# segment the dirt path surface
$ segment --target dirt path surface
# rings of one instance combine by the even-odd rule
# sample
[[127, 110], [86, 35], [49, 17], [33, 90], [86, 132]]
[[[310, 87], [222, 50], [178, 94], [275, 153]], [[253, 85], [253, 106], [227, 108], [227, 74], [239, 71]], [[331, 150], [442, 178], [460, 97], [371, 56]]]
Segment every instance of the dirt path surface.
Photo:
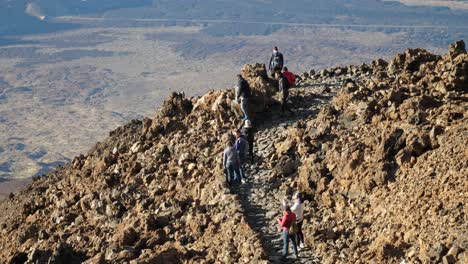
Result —
[[[275, 219], [282, 217], [281, 201], [287, 197], [289, 200], [292, 196], [279, 188], [284, 184], [291, 185], [294, 176], [284, 176], [278, 177], [278, 168], [284, 169], [279, 174], [289, 174], [288, 167], [289, 160], [274, 165], [270, 161], [276, 150], [275, 146], [284, 140], [283, 134], [288, 128], [298, 126], [300, 122], [314, 117], [323, 105], [328, 103], [336, 91], [336, 86], [329, 86], [331, 93], [324, 92], [325, 84], [315, 84], [309, 83], [292, 90], [291, 101], [291, 107], [294, 111], [294, 115], [280, 113], [279, 109], [275, 107], [268, 114], [258, 118], [254, 144], [255, 158], [255, 164], [247, 166], [247, 175], [250, 179], [245, 183], [240, 185], [238, 190], [244, 208], [246, 212], [249, 225], [261, 235], [263, 245], [272, 263], [320, 263], [321, 261], [311, 250], [311, 245], [299, 250], [299, 258], [294, 260], [291, 245], [289, 251], [290, 255], [286, 260], [282, 259], [283, 253], [282, 249], [283, 245], [280, 228]], [[306, 215], [311, 213], [306, 203]], [[305, 239], [307, 244], [307, 233]]]

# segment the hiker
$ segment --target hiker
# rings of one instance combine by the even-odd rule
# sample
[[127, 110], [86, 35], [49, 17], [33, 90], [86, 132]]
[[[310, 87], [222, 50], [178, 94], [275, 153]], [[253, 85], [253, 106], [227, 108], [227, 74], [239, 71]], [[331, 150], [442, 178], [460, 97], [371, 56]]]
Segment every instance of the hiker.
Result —
[[289, 82], [285, 76], [280, 72], [276, 72], [275, 76], [278, 81], [279, 90], [281, 94], [281, 111], [283, 114], [286, 110], [290, 112], [291, 113], [293, 113], [291, 109], [287, 106], [287, 100], [289, 96], [289, 89], [290, 87]]
[[226, 177], [226, 181], [230, 186], [234, 183], [238, 183], [240, 180], [240, 160], [239, 155], [234, 145], [234, 141], [231, 137], [227, 142], [226, 147], [223, 153], [223, 166], [225, 170]]
[[242, 129], [242, 134], [245, 135], [246, 138], [249, 145], [249, 151], [248, 155], [250, 158], [251, 164], [255, 163], [254, 162], [253, 148], [254, 146], [254, 131], [250, 120], [246, 120]]
[[251, 95], [251, 91], [248, 82], [243, 78], [241, 74], [237, 74], [238, 79], [238, 83], [236, 91], [236, 97], [235, 99], [238, 103], [240, 98], [240, 104], [241, 110], [243, 114], [244, 115], [242, 120], [244, 121], [246, 120], [250, 120], [249, 118], [247, 104], [248, 106], [248, 99]]
[[290, 229], [293, 224], [294, 221], [296, 221], [296, 217], [295, 215], [291, 210], [290, 206], [288, 205], [284, 205], [283, 208], [283, 218], [281, 219], [277, 219], [278, 224], [280, 225], [282, 229], [283, 247], [283, 258], [286, 258], [288, 254], [289, 250], [289, 241], [290, 239], [293, 246], [293, 249], [295, 258], [299, 257], [298, 256], [298, 253], [296, 241], [296, 234], [290, 233]]
[[265, 64], [262, 64], [261, 69], [257, 71], [257, 75], [261, 77], [264, 80], [269, 80], [268, 76], [268, 72], [267, 72]]
[[245, 162], [246, 162], [249, 149], [249, 144], [245, 138], [244, 135], [242, 135], [240, 130], [236, 130], [235, 133], [236, 140], [235, 143], [235, 147], [238, 152], [240, 160], [240, 178], [244, 181], [248, 180], [247, 179], [245, 172]]
[[282, 67], [283, 69], [284, 61], [283, 54], [278, 51], [278, 47], [275, 46], [273, 50], [273, 52], [270, 58], [269, 65], [269, 69], [271, 72], [271, 76], [274, 77], [275, 73], [281, 71]]
[[[304, 201], [301, 193], [299, 192], [298, 192], [294, 194], [292, 203], [291, 210], [296, 216], [296, 220], [298, 228], [297, 234], [296, 237], [296, 243], [299, 247], [300, 248], [305, 248], [304, 237], [302, 230], [303, 219], [304, 213]], [[282, 205], [289, 205], [288, 201], [284, 200]]]
[[290, 87], [294, 87], [295, 85], [296, 78], [295, 74], [287, 70], [289, 69], [285, 66], [282, 71], [283, 74], [287, 79], [290, 85]]

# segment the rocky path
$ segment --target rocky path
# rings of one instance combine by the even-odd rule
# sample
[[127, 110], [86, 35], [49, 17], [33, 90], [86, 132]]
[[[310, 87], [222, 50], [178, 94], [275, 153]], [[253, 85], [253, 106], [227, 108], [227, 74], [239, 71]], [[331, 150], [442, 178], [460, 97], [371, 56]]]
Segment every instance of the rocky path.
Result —
[[300, 249], [298, 259], [293, 259], [292, 246], [290, 246], [290, 255], [287, 260], [282, 260], [282, 243], [280, 226], [276, 223], [276, 219], [282, 217], [282, 210], [281, 201], [286, 197], [286, 193], [278, 188], [284, 183], [288, 184], [292, 183], [293, 178], [287, 177], [283, 178], [273, 177], [273, 168], [269, 161], [269, 156], [276, 151], [274, 145], [281, 141], [281, 136], [288, 127], [295, 126], [299, 120], [304, 120], [317, 114], [321, 106], [328, 103], [334, 94], [330, 93], [323, 93], [325, 86], [317, 85], [307, 84], [299, 88], [293, 89], [291, 98], [294, 115], [281, 115], [279, 111], [275, 106], [267, 115], [258, 118], [257, 124], [257, 131], [255, 137], [255, 165], [248, 165], [247, 174], [249, 178], [249, 182], [242, 184], [239, 188], [239, 192], [250, 226], [261, 235], [263, 245], [268, 254], [271, 263], [320, 263], [320, 259], [314, 255], [312, 250], [309, 248]]

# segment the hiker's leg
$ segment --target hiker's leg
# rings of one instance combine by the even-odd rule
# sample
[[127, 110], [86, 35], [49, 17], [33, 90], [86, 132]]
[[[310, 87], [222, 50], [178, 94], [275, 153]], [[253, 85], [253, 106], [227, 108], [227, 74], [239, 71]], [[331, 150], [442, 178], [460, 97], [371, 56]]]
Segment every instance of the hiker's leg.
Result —
[[245, 160], [243, 160], [241, 165], [240, 168], [240, 173], [242, 178], [247, 179], [247, 177], [245, 173], [245, 163], [244, 165]]
[[246, 165], [245, 165], [247, 162], [248, 161], [246, 157], [243, 161], [242, 166], [243, 172], [243, 176], [246, 180], [247, 179], [246, 170]]
[[295, 257], [296, 256], [298, 256], [298, 253], [296, 241], [296, 234], [293, 234], [289, 235], [291, 239], [292, 244]]
[[238, 173], [237, 166], [239, 165], [231, 164], [230, 167], [230, 180], [231, 184], [233, 184], [237, 182]]
[[240, 165], [236, 165], [234, 168], [234, 176], [235, 174], [234, 182], [239, 183], [241, 179], [240, 176], [241, 178], [240, 171]]
[[283, 230], [283, 255], [285, 258], [288, 254], [289, 240], [289, 234], [287, 230]]
[[228, 183], [231, 185], [233, 182], [233, 178], [234, 174], [233, 176], [234, 172], [233, 174], [233, 168], [232, 164], [228, 164], [227, 169], [227, 175]]
[[286, 99], [283, 97], [281, 101], [281, 112], [284, 113], [286, 108]]
[[249, 120], [249, 116], [247, 106], [247, 101], [246, 99], [242, 99], [241, 102], [241, 109], [243, 113], [244, 117], [243, 116], [243, 120]]
[[277, 72], [281, 72], [282, 68], [282, 66], [280, 65], [276, 65], [274, 68], [274, 72], [276, 73]]
[[228, 170], [226, 167], [224, 170], [226, 181], [229, 185], [230, 184], [229, 179], [229, 175]]
[[241, 162], [239, 168], [240, 179], [244, 178], [245, 177], [244, 174], [244, 160], [241, 160]]
[[297, 245], [304, 244], [304, 239], [302, 231], [302, 228], [303, 220], [297, 223], [298, 228], [297, 237], [296, 242], [297, 240]]
[[254, 162], [254, 156], [253, 151], [254, 153], [254, 144], [253, 139], [250, 143], [249, 141], [249, 155], [251, 160], [251, 164], [255, 163]]
[[288, 102], [289, 95], [286, 95], [283, 99], [284, 105], [284, 109], [289, 112], [293, 112], [292, 111], [289, 107]]

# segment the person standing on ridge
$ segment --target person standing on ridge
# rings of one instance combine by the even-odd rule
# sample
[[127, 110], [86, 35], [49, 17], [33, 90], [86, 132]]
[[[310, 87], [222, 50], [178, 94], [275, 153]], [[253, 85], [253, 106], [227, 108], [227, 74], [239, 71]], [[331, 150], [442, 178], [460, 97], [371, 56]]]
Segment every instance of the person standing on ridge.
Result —
[[292, 110], [287, 106], [287, 100], [289, 96], [289, 90], [290, 86], [289, 82], [285, 76], [280, 72], [276, 72], [275, 76], [278, 81], [278, 85], [281, 96], [281, 112], [284, 113], [285, 111], [289, 111], [292, 115], [293, 114]]
[[287, 79], [290, 85], [290, 87], [294, 87], [295, 85], [296, 78], [295, 74], [287, 70], [289, 69], [285, 66], [282, 71], [283, 74]]
[[223, 153], [223, 167], [225, 171], [226, 177], [226, 181], [230, 186], [234, 183], [238, 183], [240, 180], [240, 160], [239, 155], [234, 145], [234, 141], [231, 135], [231, 137], [227, 142], [226, 148], [225, 149]]
[[249, 145], [249, 152], [248, 154], [250, 158], [251, 164], [255, 163], [254, 162], [253, 147], [254, 149], [254, 131], [250, 120], [246, 120], [242, 129], [242, 135], [243, 133], [246, 137], [247, 141]]
[[275, 73], [279, 71], [283, 68], [284, 63], [284, 59], [283, 54], [279, 52], [278, 47], [275, 46], [273, 50], [273, 52], [270, 58], [269, 65], [269, 69], [271, 73], [271, 76], [274, 77]]
[[289, 232], [291, 226], [294, 221], [296, 221], [296, 217], [289, 206], [290, 205], [285, 205], [283, 208], [283, 218], [281, 219], [277, 219], [278, 224], [280, 225], [282, 229], [283, 247], [283, 258], [286, 258], [288, 256], [289, 248], [289, 240], [291, 240], [293, 247], [295, 258], [298, 258], [298, 253], [296, 241], [296, 234], [293, 234]]
[[[296, 216], [297, 225], [298, 229], [296, 236], [296, 245], [300, 248], [305, 248], [304, 237], [302, 230], [303, 219], [304, 213], [304, 201], [301, 193], [298, 192], [294, 194], [292, 203], [291, 210]], [[284, 206], [289, 205], [288, 201], [284, 199], [283, 204]]]
[[240, 171], [240, 178], [246, 182], [247, 178], [245, 172], [245, 163], [247, 159], [249, 144], [242, 134], [240, 130], [236, 130], [235, 133], [236, 140], [235, 143], [235, 147], [239, 154], [240, 162], [240, 167], [239, 165]]
[[240, 106], [241, 110], [243, 113], [243, 121], [247, 120], [251, 120], [249, 119], [248, 108], [248, 98], [250, 97], [251, 93], [250, 87], [247, 81], [243, 78], [241, 74], [237, 74], [238, 80], [238, 84], [236, 88], [236, 97], [235, 99], [238, 103], [240, 99]]

